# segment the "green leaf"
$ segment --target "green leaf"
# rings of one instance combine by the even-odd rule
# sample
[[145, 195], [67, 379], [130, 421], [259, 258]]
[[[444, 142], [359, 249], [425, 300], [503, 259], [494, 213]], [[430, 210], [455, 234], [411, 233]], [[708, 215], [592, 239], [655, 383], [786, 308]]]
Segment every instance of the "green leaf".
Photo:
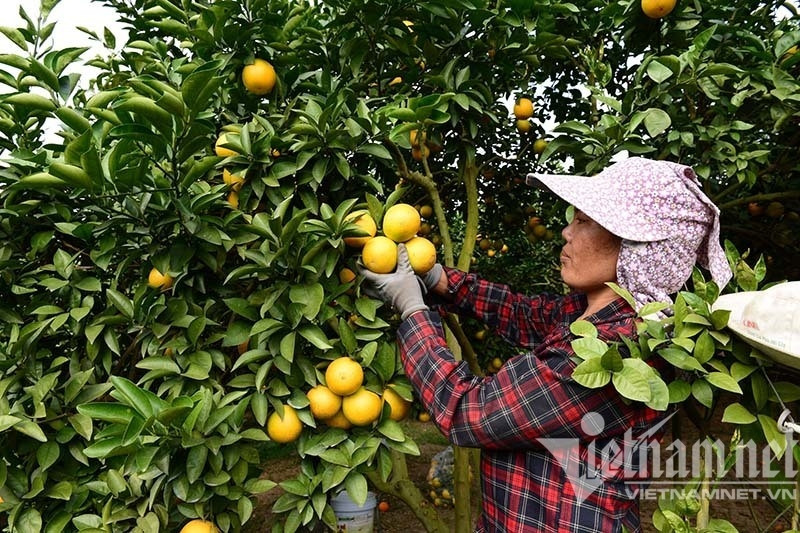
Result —
[[304, 305], [303, 314], [308, 320], [312, 320], [316, 318], [319, 312], [321, 305], [324, 300], [324, 289], [320, 283], [305, 285], [295, 285], [290, 288], [289, 295], [291, 301]]
[[366, 501], [368, 489], [366, 478], [358, 472], [352, 471], [347, 477], [344, 484], [348, 494], [356, 505], [363, 506]]
[[604, 387], [611, 379], [611, 373], [603, 367], [600, 357], [594, 357], [581, 362], [573, 371], [572, 377], [576, 382], [585, 387], [594, 389]]
[[652, 60], [647, 66], [647, 74], [651, 79], [657, 83], [661, 83], [669, 78], [673, 75], [673, 71], [656, 60]]
[[650, 108], [645, 111], [644, 124], [650, 136], [655, 137], [667, 130], [671, 124], [671, 119], [668, 113], [658, 108]]
[[588, 337], [595, 338], [599, 335], [597, 329], [592, 323], [585, 320], [578, 320], [570, 324], [569, 328], [571, 333], [579, 337]]
[[133, 318], [134, 312], [133, 303], [125, 296], [121, 293], [109, 287], [106, 292], [111, 302], [122, 314], [128, 318]]
[[746, 408], [738, 403], [734, 403], [727, 406], [722, 417], [722, 422], [737, 424], [750, 424], [756, 421], [758, 419]]
[[0, 28], [0, 32], [4, 35], [16, 45], [23, 50], [27, 52], [27, 44], [24, 35], [18, 29], [10, 27], [2, 26]]
[[600, 357], [605, 354], [609, 347], [606, 343], [599, 339], [591, 337], [583, 337], [571, 341], [571, 345], [576, 354], [581, 358], [585, 360], [593, 358]]
[[642, 362], [641, 360], [625, 359], [623, 362], [623, 370], [613, 373], [612, 378], [612, 383], [620, 394], [625, 397], [632, 400], [646, 402], [651, 400], [651, 391], [647, 375], [643, 374], [634, 361]]
[[739, 394], [743, 394], [742, 390], [736, 380], [729, 375], [721, 372], [713, 372], [704, 377], [709, 383], [720, 389], [721, 389]]
[[611, 346], [601, 357], [601, 364], [603, 368], [612, 372], [617, 372], [623, 370], [623, 360], [621, 354], [616, 346]]
[[383, 145], [375, 143], [371, 143], [359, 147], [356, 151], [359, 153], [366, 153], [374, 156], [381, 159], [390, 160], [392, 159], [391, 155], [388, 149], [383, 146]]
[[702, 364], [707, 362], [714, 356], [715, 350], [715, 344], [713, 339], [707, 330], [702, 332], [696, 341], [693, 354], [695, 359]]
[[786, 449], [786, 435], [779, 430], [776, 420], [767, 415], [759, 414], [758, 416], [758, 420], [770, 447], [775, 455], [777, 460], [781, 459]]
[[692, 395], [697, 401], [706, 407], [711, 408], [713, 404], [713, 391], [708, 382], [702, 379], [698, 379], [692, 383]]
[[692, 393], [692, 388], [690, 384], [684, 381], [677, 380], [668, 384], [669, 398], [669, 403], [681, 403], [687, 399]]
[[319, 349], [328, 350], [332, 348], [332, 345], [330, 345], [327, 338], [321, 329], [314, 325], [306, 324], [298, 328], [298, 333]]
[[29, 420], [23, 419], [13, 426], [14, 429], [40, 442], [47, 442], [47, 438], [39, 425]]
[[191, 448], [187, 454], [186, 463], [186, 472], [188, 483], [193, 483], [198, 480], [203, 473], [208, 455], [208, 449], [205, 445], [201, 444]]

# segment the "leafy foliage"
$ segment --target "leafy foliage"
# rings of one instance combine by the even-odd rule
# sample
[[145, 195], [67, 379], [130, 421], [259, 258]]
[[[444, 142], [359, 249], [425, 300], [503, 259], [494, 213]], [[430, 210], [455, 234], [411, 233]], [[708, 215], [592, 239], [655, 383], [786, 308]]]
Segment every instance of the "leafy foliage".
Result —
[[[723, 2], [681, 3], [668, 20], [646, 20], [635, 2], [590, 1], [584, 6], [547, 0], [490, 4], [481, 0], [427, 1], [406, 5], [380, 0], [311, 2], [280, 0], [220, 1], [104, 0], [128, 27], [129, 39], [118, 47], [112, 32], [90, 35], [110, 52], [85, 62], [100, 72], [88, 85], [74, 71], [86, 48], [54, 49], [49, 14], [58, 0], [44, 0], [38, 20], [21, 11], [25, 25], [0, 31], [20, 52], [0, 56], [0, 143], [2, 296], [0, 303], [0, 494], [9, 529], [24, 531], [160, 531], [195, 517], [210, 517], [225, 531], [237, 531], [252, 513], [251, 496], [274, 486], [261, 476], [267, 414], [291, 404], [306, 427], [295, 447], [303, 460], [299, 477], [284, 483], [274, 511], [285, 514], [279, 532], [334, 523], [327, 495], [343, 489], [362, 501], [370, 482], [392, 480], [401, 456], [419, 449], [385, 413], [373, 427], [345, 431], [318, 424], [308, 411], [305, 391], [323, 381], [326, 363], [346, 353], [366, 368], [366, 387], [378, 393], [389, 383], [410, 400], [393, 342], [390, 313], [337, 275], [355, 259], [341, 239], [356, 232], [346, 214], [365, 207], [378, 221], [384, 207], [400, 200], [434, 205], [430, 230], [441, 239], [440, 260], [467, 269], [477, 243], [488, 238], [494, 251], [509, 243], [508, 256], [477, 252], [475, 269], [524, 289], [560, 288], [552, 266], [562, 205], [522, 182], [532, 168], [593, 173], [621, 152], [679, 159], [695, 167], [722, 211], [738, 289], [755, 290], [766, 278], [765, 261], [773, 261], [775, 280], [796, 272], [797, 183], [795, 122], [797, 110], [797, 18], [780, 19], [771, 3], [752, 8]], [[690, 400], [712, 407], [719, 390], [743, 395], [724, 417], [770, 439], [776, 429], [767, 386], [751, 352], [724, 331], [725, 317], [708, 309], [721, 289], [696, 274], [692, 290], [679, 294], [670, 320], [645, 320], [628, 359], [576, 323], [576, 350], [582, 360], [575, 378], [589, 387], [612, 383], [623, 396], [659, 409]], [[243, 67], [256, 57], [271, 61], [279, 83], [265, 99], [249, 95], [238, 80]], [[507, 101], [524, 93], [536, 101], [533, 129], [523, 136], [514, 131]], [[657, 356], [680, 371], [676, 380], [661, 380], [643, 360]], [[542, 155], [531, 154], [547, 120], [557, 124]], [[147, 286], [151, 268], [175, 278], [165, 291]], [[754, 217], [743, 206], [781, 200], [782, 207]], [[410, 131], [425, 135], [427, 151], [411, 154]], [[765, 253], [752, 269], [736, 249]], [[213, 149], [222, 132], [233, 156], [221, 157]], [[223, 169], [245, 180], [241, 188], [222, 182]]]

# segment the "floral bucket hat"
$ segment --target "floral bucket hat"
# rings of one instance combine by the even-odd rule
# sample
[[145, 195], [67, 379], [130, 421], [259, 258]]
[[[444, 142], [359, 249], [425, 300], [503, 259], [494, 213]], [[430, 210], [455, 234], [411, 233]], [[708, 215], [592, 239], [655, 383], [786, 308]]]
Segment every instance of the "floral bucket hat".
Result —
[[631, 293], [639, 306], [656, 301], [670, 301], [670, 295], [678, 291], [689, 278], [696, 262], [707, 269], [719, 287], [723, 288], [731, 278], [731, 271], [719, 240], [719, 210], [702, 191], [694, 171], [690, 167], [676, 163], [639, 158], [630, 158], [611, 165], [594, 177], [532, 173], [527, 176], [528, 185], [541, 184], [623, 240], [617, 264], [617, 283]]

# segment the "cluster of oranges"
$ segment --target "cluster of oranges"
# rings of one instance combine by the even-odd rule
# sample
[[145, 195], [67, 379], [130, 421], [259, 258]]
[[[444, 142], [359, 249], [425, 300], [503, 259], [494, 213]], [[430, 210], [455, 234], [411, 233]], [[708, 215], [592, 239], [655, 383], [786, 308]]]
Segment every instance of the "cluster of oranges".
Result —
[[354, 223], [364, 236], [344, 237], [344, 242], [350, 247], [361, 248], [361, 258], [365, 267], [374, 273], [389, 273], [395, 271], [397, 258], [397, 243], [405, 243], [411, 267], [418, 274], [424, 274], [432, 268], [436, 261], [436, 247], [430, 240], [418, 235], [422, 226], [421, 214], [410, 204], [399, 203], [392, 206], [385, 212], [381, 226], [383, 235], [378, 235], [377, 223], [367, 211], [357, 211], [350, 214], [346, 220]]
[[516, 120], [516, 127], [520, 133], [526, 133], [530, 131], [532, 124], [529, 119], [534, 115], [534, 106], [532, 101], [528, 98], [523, 97], [518, 99], [515, 104], [513, 110]]
[[[330, 427], [345, 429], [368, 426], [380, 418], [385, 402], [390, 408], [389, 417], [396, 421], [404, 419], [410, 411], [411, 403], [402, 397], [391, 385], [386, 387], [380, 395], [364, 387], [364, 373], [360, 363], [344, 355], [332, 361], [326, 369], [325, 384], [320, 384], [309, 390], [306, 394], [311, 412], [315, 419], [323, 422]], [[289, 443], [300, 437], [303, 426], [294, 408], [284, 403], [282, 413], [276, 410], [267, 420], [267, 433], [271, 440], [280, 443]]]

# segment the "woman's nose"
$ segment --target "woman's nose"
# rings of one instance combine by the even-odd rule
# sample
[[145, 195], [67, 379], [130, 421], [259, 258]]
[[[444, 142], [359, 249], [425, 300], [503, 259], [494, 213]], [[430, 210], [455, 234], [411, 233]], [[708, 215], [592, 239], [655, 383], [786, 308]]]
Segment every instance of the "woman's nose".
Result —
[[562, 229], [561, 234], [563, 239], [568, 242], [570, 240], [572, 223], [570, 223]]

